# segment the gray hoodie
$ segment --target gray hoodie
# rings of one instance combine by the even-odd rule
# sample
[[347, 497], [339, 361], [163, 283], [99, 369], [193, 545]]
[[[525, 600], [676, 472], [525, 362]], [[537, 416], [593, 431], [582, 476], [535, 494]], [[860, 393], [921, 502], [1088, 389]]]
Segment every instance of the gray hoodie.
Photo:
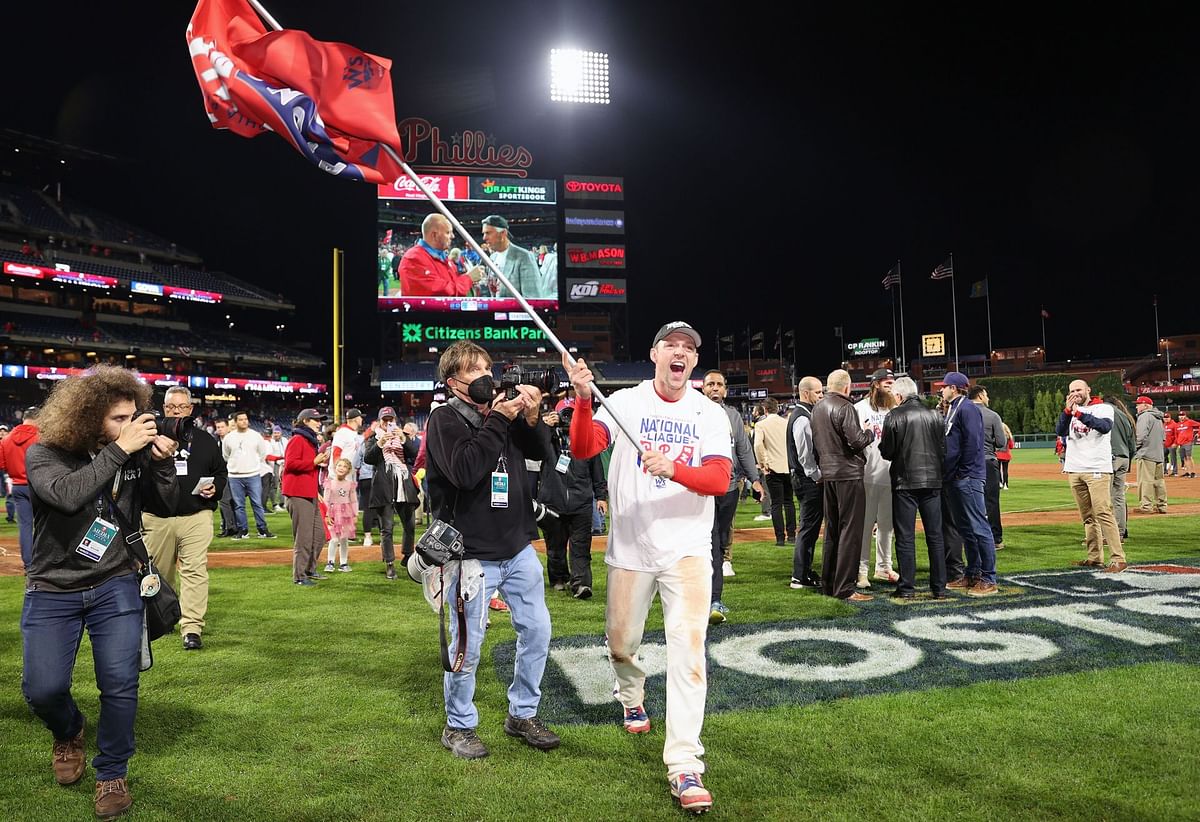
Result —
[[1143, 459], [1158, 463], [1164, 462], [1164, 412], [1152, 407], [1139, 413], [1137, 417], [1135, 433], [1136, 449], [1134, 459]]

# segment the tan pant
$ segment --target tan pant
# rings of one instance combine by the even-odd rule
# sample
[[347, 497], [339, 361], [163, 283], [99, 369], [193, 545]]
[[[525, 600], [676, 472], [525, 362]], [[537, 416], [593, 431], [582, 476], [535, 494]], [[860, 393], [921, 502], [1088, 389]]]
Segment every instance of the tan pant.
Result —
[[191, 515], [163, 518], [143, 512], [144, 542], [153, 561], [167, 577], [179, 596], [182, 616], [180, 622], [180, 634], [202, 634], [207, 610], [209, 582], [207, 563], [208, 549], [213, 538], [213, 511], [204, 510]]
[[1164, 477], [1164, 462], [1156, 462], [1143, 458], [1136, 460], [1139, 498], [1139, 508], [1144, 511], [1156, 510], [1167, 511], [1167, 504], [1166, 487]]
[[1070, 486], [1075, 498], [1084, 525], [1088, 560], [1104, 564], [1103, 544], [1108, 543], [1111, 562], [1126, 562], [1112, 505], [1112, 477], [1110, 473], [1070, 472], [1068, 476]]

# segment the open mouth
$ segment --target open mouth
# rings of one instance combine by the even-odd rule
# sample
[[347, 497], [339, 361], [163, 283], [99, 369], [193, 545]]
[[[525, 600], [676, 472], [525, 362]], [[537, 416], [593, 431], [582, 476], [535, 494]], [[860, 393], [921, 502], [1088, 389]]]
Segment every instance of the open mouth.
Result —
[[679, 361], [671, 362], [670, 368], [672, 373], [682, 375], [685, 371], [685, 364]]

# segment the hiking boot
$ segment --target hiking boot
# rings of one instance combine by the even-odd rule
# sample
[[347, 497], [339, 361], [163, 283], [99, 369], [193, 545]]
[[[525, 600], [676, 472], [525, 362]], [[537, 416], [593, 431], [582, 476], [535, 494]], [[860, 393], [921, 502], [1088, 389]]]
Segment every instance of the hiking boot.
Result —
[[82, 725], [76, 736], [68, 740], [61, 741], [56, 739], [53, 744], [53, 769], [56, 782], [61, 785], [70, 785], [79, 781], [85, 770], [85, 756], [84, 725]]
[[984, 597], [994, 595], [998, 593], [998, 588], [994, 583], [990, 583], [983, 580], [978, 580], [972, 587], [967, 590], [966, 595], [974, 597]]
[[729, 609], [719, 601], [715, 601], [711, 604], [710, 611], [709, 624], [714, 625], [722, 623], [726, 620]]
[[1128, 567], [1126, 562], [1120, 561], [1113, 561], [1103, 568], [1103, 572], [1110, 573], [1119, 573], [1123, 571]]
[[634, 708], [624, 708], [623, 728], [630, 734], [638, 734], [650, 732], [650, 722], [647, 714], [643, 706], [640, 705]]
[[968, 589], [970, 585], [967, 578], [965, 576], [949, 581], [946, 585], [946, 589], [952, 589], [963, 590]]
[[110, 780], [98, 780], [96, 784], [95, 803], [95, 816], [100, 819], [109, 819], [121, 815], [131, 807], [132, 800], [124, 777]]
[[543, 751], [548, 751], [558, 747], [561, 741], [559, 737], [545, 725], [539, 717], [520, 718], [514, 717], [510, 714], [506, 719], [504, 725], [504, 731], [507, 735], [521, 738], [530, 746]]
[[694, 814], [704, 813], [711, 809], [713, 805], [712, 794], [704, 787], [699, 773], [687, 772], [669, 778], [670, 791], [673, 797], [679, 801], [681, 809]]
[[445, 726], [440, 743], [457, 757], [470, 760], [482, 758], [488, 756], [489, 752], [477, 735], [474, 729], [458, 729]]

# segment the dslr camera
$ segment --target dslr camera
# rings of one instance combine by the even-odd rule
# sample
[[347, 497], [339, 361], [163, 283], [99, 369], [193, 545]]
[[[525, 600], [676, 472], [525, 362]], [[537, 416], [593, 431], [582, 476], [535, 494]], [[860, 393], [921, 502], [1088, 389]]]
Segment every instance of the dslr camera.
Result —
[[407, 568], [410, 576], [415, 582], [421, 582], [424, 573], [432, 568], [444, 566], [448, 561], [461, 560], [464, 553], [464, 546], [461, 532], [446, 522], [435, 519], [416, 544], [414, 553], [409, 560]]
[[559, 378], [553, 369], [541, 368], [525, 368], [518, 364], [514, 364], [505, 370], [501, 375], [500, 386], [504, 393], [506, 400], [516, 399], [517, 394], [516, 385], [527, 385], [537, 388], [545, 395], [552, 394], [559, 388]]
[[150, 412], [154, 414], [157, 431], [159, 435], [164, 436], [179, 443], [190, 443], [195, 425], [195, 419], [189, 416], [183, 417], [166, 417], [157, 412]]

